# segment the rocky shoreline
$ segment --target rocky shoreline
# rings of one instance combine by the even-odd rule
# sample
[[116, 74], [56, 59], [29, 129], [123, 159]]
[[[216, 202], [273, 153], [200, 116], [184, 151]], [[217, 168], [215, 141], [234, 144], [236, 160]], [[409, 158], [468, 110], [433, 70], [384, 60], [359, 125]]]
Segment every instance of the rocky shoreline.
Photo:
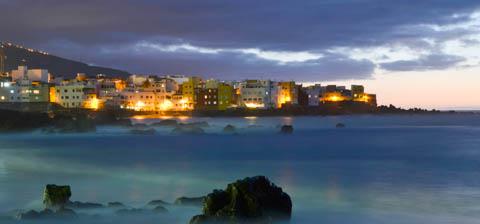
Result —
[[[248, 223], [264, 224], [290, 220], [292, 213], [292, 201], [290, 196], [264, 176], [257, 176], [253, 177], [248, 177], [231, 183], [223, 190], [213, 190], [209, 195], [198, 197], [179, 197], [172, 204], [159, 199], [153, 200], [140, 207], [135, 207], [129, 206], [117, 201], [105, 204], [90, 202], [70, 201], [72, 194], [70, 186], [63, 186], [51, 184], [46, 185], [43, 194], [43, 208], [39, 210], [17, 210], [8, 215], [4, 215], [2, 220], [17, 221], [60, 221], [68, 223], [68, 221], [103, 216], [107, 210], [116, 216], [153, 215], [169, 214], [169, 208], [196, 207], [202, 210], [202, 214], [194, 216], [190, 219], [190, 224], [216, 223], [229, 223], [233, 224]], [[94, 214], [87, 214], [83, 212], [89, 210], [94, 211]]]

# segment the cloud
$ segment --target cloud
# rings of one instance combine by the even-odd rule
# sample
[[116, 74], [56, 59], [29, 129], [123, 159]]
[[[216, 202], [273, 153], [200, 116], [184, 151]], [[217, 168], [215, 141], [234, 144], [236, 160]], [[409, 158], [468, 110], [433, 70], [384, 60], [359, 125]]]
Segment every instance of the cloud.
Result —
[[[443, 64], [427, 60], [429, 55], [448, 55], [464, 57], [455, 53], [464, 51], [446, 49], [446, 43], [460, 39], [476, 40], [470, 36], [480, 34], [478, 9], [480, 4], [479, 0], [463, 0], [459, 1], [437, 0], [413, 1], [357, 0], [328, 1], [306, 0], [300, 2], [267, 0], [220, 1], [210, 0], [185, 2], [173, 0], [101, 0], [68, 1], [62, 0], [1, 0], [0, 21], [4, 21], [0, 27], [0, 40], [6, 40], [45, 50], [53, 54], [100, 65], [116, 67], [134, 72], [148, 72], [157, 73], [195, 71], [211, 76], [237, 76], [241, 79], [243, 73], [258, 74], [270, 74], [274, 79], [277, 74], [295, 74], [289, 78], [302, 79], [312, 79], [322, 72], [324, 78], [366, 78], [365, 71], [374, 71], [370, 68], [410, 63], [427, 64], [424, 69], [443, 69]], [[467, 59], [474, 65], [477, 60]]]
[[420, 58], [416, 60], [403, 60], [380, 64], [381, 68], [385, 70], [392, 71], [414, 71], [437, 70], [450, 68], [466, 60], [464, 57], [453, 55], [435, 54], [431, 54], [433, 55], [428, 55]]

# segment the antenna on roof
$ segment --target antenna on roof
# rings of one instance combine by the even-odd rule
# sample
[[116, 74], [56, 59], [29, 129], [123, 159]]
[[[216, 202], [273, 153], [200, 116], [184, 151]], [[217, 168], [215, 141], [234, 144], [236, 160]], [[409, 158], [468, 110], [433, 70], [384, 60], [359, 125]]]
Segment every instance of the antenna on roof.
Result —
[[6, 56], [3, 49], [4, 49], [4, 47], [3, 43], [0, 43], [0, 75], [4, 75], [5, 73], [5, 64]]

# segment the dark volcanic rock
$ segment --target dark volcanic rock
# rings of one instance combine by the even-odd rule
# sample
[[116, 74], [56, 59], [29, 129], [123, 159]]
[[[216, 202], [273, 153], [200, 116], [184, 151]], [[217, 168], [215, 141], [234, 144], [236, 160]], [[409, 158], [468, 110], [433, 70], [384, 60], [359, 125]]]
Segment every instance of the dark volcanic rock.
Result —
[[337, 123], [336, 126], [336, 128], [344, 128], [347, 126], [345, 124], [341, 123]]
[[177, 198], [174, 203], [175, 205], [179, 205], [196, 206], [202, 206], [202, 205], [204, 201], [205, 197], [190, 197], [192, 198], [186, 197], [179, 197], [181, 198]]
[[70, 201], [64, 206], [71, 209], [94, 209], [101, 208], [105, 207], [103, 205], [99, 203], [85, 202], [76, 201], [72, 202]]
[[294, 130], [293, 126], [291, 125], [282, 125], [281, 128], [280, 133], [283, 134], [292, 134]]
[[292, 209], [292, 203], [289, 195], [283, 192], [283, 190], [272, 183], [264, 176], [258, 176], [236, 181], [228, 185], [225, 190], [215, 190], [206, 197], [203, 207], [203, 214], [192, 218], [190, 224], [211, 223], [243, 223], [248, 222], [259, 223], [272, 223], [273, 221], [290, 220]]
[[162, 120], [158, 122], [150, 124], [152, 125], [150, 126], [176, 126], [178, 125], [178, 121], [177, 120], [169, 119], [165, 119], [167, 120]]
[[229, 124], [227, 125], [223, 128], [223, 133], [230, 134], [234, 134], [236, 133], [236, 129], [235, 126]]
[[96, 130], [96, 125], [93, 119], [91, 119], [84, 115], [80, 115], [78, 116], [59, 119], [55, 121], [53, 126], [46, 128], [45, 127], [42, 131], [46, 133], [80, 133], [95, 132]]
[[69, 198], [71, 197], [71, 193], [70, 186], [59, 186], [51, 184], [50, 184], [45, 187], [43, 199], [43, 203], [47, 209], [52, 209], [56, 210], [59, 209], [64, 208], [67, 203], [69, 202]]
[[204, 121], [201, 121], [199, 122], [184, 123], [180, 123], [179, 126], [190, 127], [198, 127], [203, 128], [211, 126], [207, 123], [209, 122]]

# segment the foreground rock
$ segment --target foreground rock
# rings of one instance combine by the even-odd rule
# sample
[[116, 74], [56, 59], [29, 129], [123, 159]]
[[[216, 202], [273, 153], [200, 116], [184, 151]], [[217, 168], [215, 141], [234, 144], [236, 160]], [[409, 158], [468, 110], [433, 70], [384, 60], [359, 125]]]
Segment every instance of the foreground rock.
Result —
[[46, 185], [44, 190], [43, 201], [44, 206], [48, 209], [59, 210], [59, 209], [63, 209], [67, 204], [68, 203], [71, 196], [71, 191], [70, 186], [60, 186], [52, 184]]
[[337, 123], [336, 126], [336, 128], [344, 128], [347, 126], [345, 124], [341, 123]]
[[166, 120], [162, 120], [158, 122], [150, 124], [152, 125], [150, 126], [160, 126], [158, 127], [167, 126], [176, 126], [178, 125], [178, 121], [177, 120], [167, 119]]
[[200, 122], [183, 123], [178, 124], [178, 126], [190, 127], [194, 127], [205, 128], [211, 126], [207, 123], [209, 122], [204, 121], [200, 121]]
[[294, 130], [292, 125], [282, 125], [281, 128], [280, 133], [283, 134], [293, 134], [293, 130]]
[[84, 116], [77, 116], [75, 117], [67, 118], [63, 118], [55, 121], [53, 126], [46, 128], [45, 127], [42, 131], [45, 133], [80, 133], [95, 132], [96, 130], [96, 125], [93, 119], [88, 118], [90, 117]]
[[156, 206], [153, 210], [153, 212], [158, 213], [167, 213], [168, 211], [166, 208], [161, 205]]
[[202, 206], [204, 201], [205, 197], [179, 197], [181, 198], [177, 198], [174, 203], [176, 205], [196, 206]]
[[215, 223], [252, 223], [264, 224], [271, 223], [275, 221], [284, 221], [290, 219], [292, 211], [292, 203], [289, 195], [284, 192], [281, 188], [272, 183], [265, 176], [258, 176], [236, 181], [228, 185], [225, 190], [216, 190], [207, 196], [203, 205], [203, 214], [195, 216], [190, 220], [190, 224]]
[[236, 130], [235, 126], [229, 124], [225, 126], [223, 130], [223, 133], [228, 134], [236, 134]]

